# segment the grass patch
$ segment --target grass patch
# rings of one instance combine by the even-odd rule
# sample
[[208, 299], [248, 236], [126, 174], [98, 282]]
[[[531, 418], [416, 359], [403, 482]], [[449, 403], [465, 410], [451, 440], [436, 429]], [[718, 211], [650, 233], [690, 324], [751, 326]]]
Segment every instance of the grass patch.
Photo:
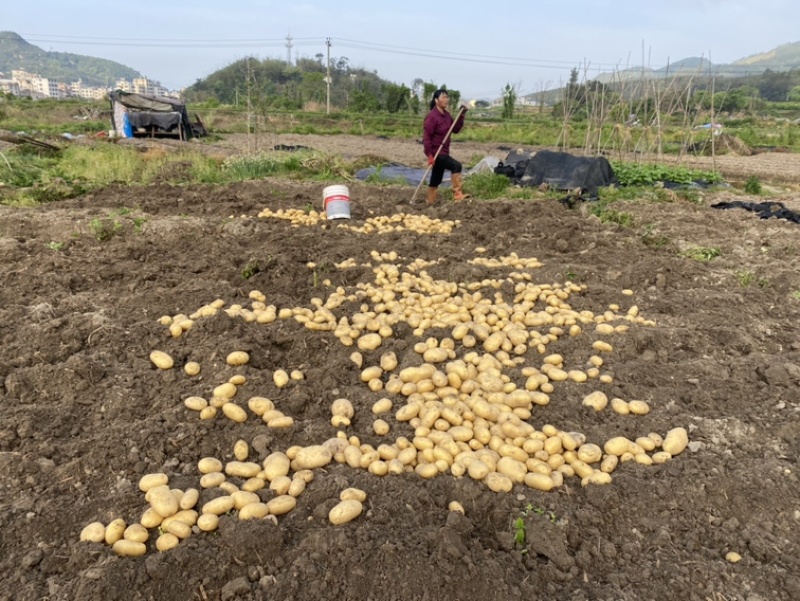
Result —
[[721, 249], [717, 247], [694, 247], [692, 248], [688, 248], [680, 252], [681, 256], [701, 262], [708, 262], [722, 255]]
[[106, 241], [110, 239], [120, 232], [123, 228], [122, 224], [117, 220], [109, 218], [94, 218], [89, 224], [89, 230], [94, 237], [99, 241]]
[[619, 182], [620, 186], [651, 186], [659, 182], [673, 182], [686, 185], [696, 182], [707, 185], [718, 184], [724, 181], [721, 175], [715, 171], [695, 170], [680, 166], [673, 166], [645, 163], [630, 163], [613, 161], [612, 167]]
[[511, 184], [511, 180], [507, 176], [497, 174], [490, 172], [484, 173], [475, 173], [464, 179], [463, 187], [466, 193], [470, 194], [473, 198], [477, 198], [485, 200], [508, 197], [507, 191]]
[[760, 195], [762, 191], [762, 186], [761, 182], [758, 177], [754, 176], [750, 176], [747, 180], [744, 187], [744, 191], [748, 194], [755, 195]]

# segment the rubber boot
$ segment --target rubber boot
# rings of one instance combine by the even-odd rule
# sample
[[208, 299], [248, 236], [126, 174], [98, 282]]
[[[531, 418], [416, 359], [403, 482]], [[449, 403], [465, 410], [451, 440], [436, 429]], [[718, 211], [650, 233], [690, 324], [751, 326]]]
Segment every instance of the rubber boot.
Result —
[[462, 173], [451, 173], [451, 180], [453, 191], [453, 198], [455, 202], [461, 201], [469, 197], [463, 193], [462, 186]]
[[427, 193], [426, 200], [427, 205], [431, 206], [436, 203], [438, 188], [436, 187], [428, 187]]

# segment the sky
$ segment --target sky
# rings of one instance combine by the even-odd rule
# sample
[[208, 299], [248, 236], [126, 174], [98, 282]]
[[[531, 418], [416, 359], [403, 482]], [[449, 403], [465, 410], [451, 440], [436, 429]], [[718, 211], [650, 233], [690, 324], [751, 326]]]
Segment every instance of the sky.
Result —
[[0, 8], [0, 31], [13, 31], [43, 50], [81, 54], [117, 61], [174, 90], [186, 87], [241, 58], [311, 58], [327, 52], [326, 40], [330, 40], [330, 57], [347, 57], [350, 66], [376, 71], [381, 78], [410, 86], [416, 78], [461, 91], [462, 98], [496, 98], [509, 83], [522, 95], [560, 86], [569, 80], [571, 69], [578, 68], [581, 82], [602, 73], [643, 66], [657, 68], [687, 57], [703, 57], [719, 65], [800, 40], [800, 3], [795, 0], [575, 0], [500, 3], [466, 0], [452, 2], [371, 0], [310, 0], [140, 0], [122, 3], [115, 0], [6, 0]]

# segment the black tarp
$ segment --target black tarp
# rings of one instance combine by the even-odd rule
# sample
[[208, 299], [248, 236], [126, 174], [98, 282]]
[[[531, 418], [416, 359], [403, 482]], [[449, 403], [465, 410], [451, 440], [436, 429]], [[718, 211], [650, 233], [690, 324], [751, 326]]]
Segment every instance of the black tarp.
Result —
[[185, 104], [180, 100], [167, 97], [156, 97], [116, 90], [109, 93], [109, 98], [111, 102], [114, 128], [118, 131], [124, 130], [122, 124], [116, 122], [116, 117], [120, 111], [115, 111], [116, 105], [121, 105], [127, 113], [131, 127], [143, 127], [154, 133], [165, 133], [178, 135], [185, 140], [193, 137], [195, 133], [189, 119]]
[[598, 188], [618, 183], [610, 163], [603, 157], [580, 157], [561, 152], [543, 150], [529, 154], [518, 150], [509, 154], [506, 160], [494, 170], [498, 173], [505, 174], [521, 186], [538, 186], [546, 183], [551, 189], [574, 192], [580, 190], [581, 195], [596, 196]]
[[771, 202], [767, 201], [758, 203], [742, 201], [729, 201], [712, 204], [711, 207], [717, 209], [728, 209], [739, 208], [753, 212], [762, 219], [768, 219], [772, 218], [783, 219], [800, 224], [800, 213], [790, 210], [782, 202]]

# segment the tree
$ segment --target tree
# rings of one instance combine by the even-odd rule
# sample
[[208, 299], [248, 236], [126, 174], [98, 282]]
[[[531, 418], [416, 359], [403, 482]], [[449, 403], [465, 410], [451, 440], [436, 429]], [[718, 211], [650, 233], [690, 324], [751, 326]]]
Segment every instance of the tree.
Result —
[[507, 83], [505, 87], [501, 92], [503, 99], [502, 119], [512, 119], [513, 117], [517, 96], [516, 86], [509, 83]]

